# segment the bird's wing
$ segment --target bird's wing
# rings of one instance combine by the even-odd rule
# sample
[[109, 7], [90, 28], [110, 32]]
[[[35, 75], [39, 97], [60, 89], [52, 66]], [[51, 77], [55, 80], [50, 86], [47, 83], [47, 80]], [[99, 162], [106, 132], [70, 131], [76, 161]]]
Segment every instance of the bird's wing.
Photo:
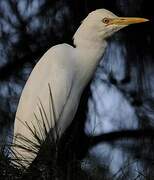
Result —
[[[54, 109], [56, 118], [56, 122], [58, 118], [61, 115], [63, 110], [66, 105], [71, 92], [72, 87], [72, 83], [74, 79], [75, 73], [75, 67], [73, 59], [73, 48], [67, 45], [63, 44], [63, 45], [56, 46], [50, 49], [40, 60], [34, 68], [27, 81], [22, 93], [17, 110], [14, 128], [14, 135], [21, 135], [29, 139], [33, 142], [37, 143], [35, 138], [34, 138], [32, 133], [29, 129], [36, 133], [38, 133], [41, 138], [45, 138], [43, 134], [40, 129], [46, 126], [46, 130], [49, 131], [51, 127], [54, 127], [55, 123], [53, 119], [53, 103], [54, 105]], [[21, 155], [27, 156], [27, 155], [20, 151]], [[51, 94], [53, 98], [51, 102]]]

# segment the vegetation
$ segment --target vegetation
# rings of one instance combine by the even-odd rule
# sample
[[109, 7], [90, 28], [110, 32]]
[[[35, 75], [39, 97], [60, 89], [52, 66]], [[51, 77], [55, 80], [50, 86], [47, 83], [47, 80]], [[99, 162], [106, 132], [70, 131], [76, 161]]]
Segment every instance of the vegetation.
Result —
[[[59, 139], [56, 128], [51, 130], [48, 135], [45, 125], [43, 129], [38, 128], [38, 134], [31, 132], [40, 144], [36, 146], [23, 137], [24, 146], [35, 149], [38, 153], [36, 158], [28, 168], [18, 166], [11, 161], [20, 162], [20, 159], [12, 159], [13, 153], [10, 144], [13, 126], [14, 116], [21, 91], [33, 67], [44, 53], [48, 49], [53, 45], [65, 42], [66, 43], [72, 44], [72, 36], [83, 18], [91, 11], [97, 8], [106, 8], [121, 16], [142, 16], [153, 19], [153, 15], [152, 2], [147, 2], [144, 0], [129, 1], [115, 0], [90, 1], [84, 0], [27, 0], [1, 0], [0, 3], [0, 139], [1, 143], [0, 154], [0, 179], [8, 180], [23, 179], [37, 179], [46, 180], [50, 179], [57, 180], [76, 180], [80, 179], [84, 180], [113, 180], [146, 179], [150, 180], [154, 179], [153, 167], [154, 165], [154, 155], [153, 151], [154, 147], [153, 136], [154, 138], [153, 124], [154, 116], [153, 85], [153, 77], [149, 76], [153, 73], [153, 56], [154, 58], [153, 45], [154, 41], [153, 36], [154, 25], [152, 23], [139, 30], [138, 26], [129, 28], [115, 35], [109, 42], [118, 42], [126, 47], [126, 51], [124, 64], [126, 65], [126, 77], [121, 80], [117, 80], [112, 68], [106, 81], [109, 86], [115, 86], [126, 98], [130, 103], [139, 120], [140, 129], [134, 130], [121, 130], [114, 132], [107, 133], [96, 136], [89, 136], [85, 134], [84, 127], [87, 114], [87, 104], [89, 97], [96, 105], [95, 99], [92, 98], [89, 86], [86, 89], [82, 97], [78, 111], [74, 120], [63, 136]], [[111, 152], [116, 153], [116, 148], [121, 152], [125, 152], [122, 167], [114, 174], [111, 170], [112, 164], [112, 157]], [[101, 144], [108, 145], [102, 150], [103, 154], [99, 157], [92, 156], [91, 152], [94, 147]], [[131, 89], [129, 84], [135, 84], [135, 88]], [[109, 156], [105, 155], [109, 149]], [[43, 134], [45, 138], [37, 135]], [[131, 76], [134, 71], [133, 77], [131, 82]], [[99, 66], [100, 69], [105, 67]], [[27, 125], [27, 129], [31, 130]], [[57, 138], [55, 139], [55, 132]]]

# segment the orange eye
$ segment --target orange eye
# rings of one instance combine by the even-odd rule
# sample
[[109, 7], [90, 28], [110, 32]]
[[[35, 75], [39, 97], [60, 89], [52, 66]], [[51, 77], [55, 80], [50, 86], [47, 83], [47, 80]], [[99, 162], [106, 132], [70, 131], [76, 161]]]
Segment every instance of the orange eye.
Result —
[[106, 18], [102, 19], [102, 22], [106, 24], [107, 24], [111, 21], [110, 20], [109, 18]]

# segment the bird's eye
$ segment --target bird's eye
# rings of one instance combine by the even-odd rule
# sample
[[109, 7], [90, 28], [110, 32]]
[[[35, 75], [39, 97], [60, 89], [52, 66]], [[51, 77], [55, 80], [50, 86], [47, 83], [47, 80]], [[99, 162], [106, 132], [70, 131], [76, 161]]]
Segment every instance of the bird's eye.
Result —
[[103, 18], [102, 21], [103, 23], [108, 24], [110, 21], [110, 19], [108, 18]]

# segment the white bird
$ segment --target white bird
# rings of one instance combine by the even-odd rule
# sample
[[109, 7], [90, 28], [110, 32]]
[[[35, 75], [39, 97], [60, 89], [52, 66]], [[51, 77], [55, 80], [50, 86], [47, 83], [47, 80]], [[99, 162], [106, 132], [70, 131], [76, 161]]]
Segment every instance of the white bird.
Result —
[[[85, 87], [92, 77], [102, 57], [107, 45], [107, 41], [106, 39], [119, 30], [129, 25], [129, 24], [145, 22], [149, 20], [142, 18], [129, 18], [119, 17], [107, 10], [103, 9], [99, 9], [92, 12], [85, 18], [73, 37], [75, 48], [67, 44], [63, 44], [57, 45], [49, 49], [43, 56], [36, 65], [30, 75], [22, 92], [18, 106], [15, 119], [13, 143], [20, 146], [22, 143], [19, 139], [19, 137], [23, 136], [36, 144], [37, 142], [33, 135], [29, 130], [26, 124], [36, 133], [38, 126], [44, 127], [42, 117], [48, 119], [48, 123], [45, 122], [48, 131], [56, 125], [53, 119], [53, 113], [51, 116], [51, 110], [52, 106], [49, 87], [50, 86], [52, 94], [56, 118], [55, 118], [60, 137], [71, 123], [77, 110], [81, 95]], [[13, 147], [16, 155], [21, 161], [22, 165], [28, 166], [36, 156], [30, 152], [29, 152], [18, 147]], [[40, 110], [42, 105], [45, 112], [42, 116]], [[23, 162], [26, 158], [27, 162]]]

